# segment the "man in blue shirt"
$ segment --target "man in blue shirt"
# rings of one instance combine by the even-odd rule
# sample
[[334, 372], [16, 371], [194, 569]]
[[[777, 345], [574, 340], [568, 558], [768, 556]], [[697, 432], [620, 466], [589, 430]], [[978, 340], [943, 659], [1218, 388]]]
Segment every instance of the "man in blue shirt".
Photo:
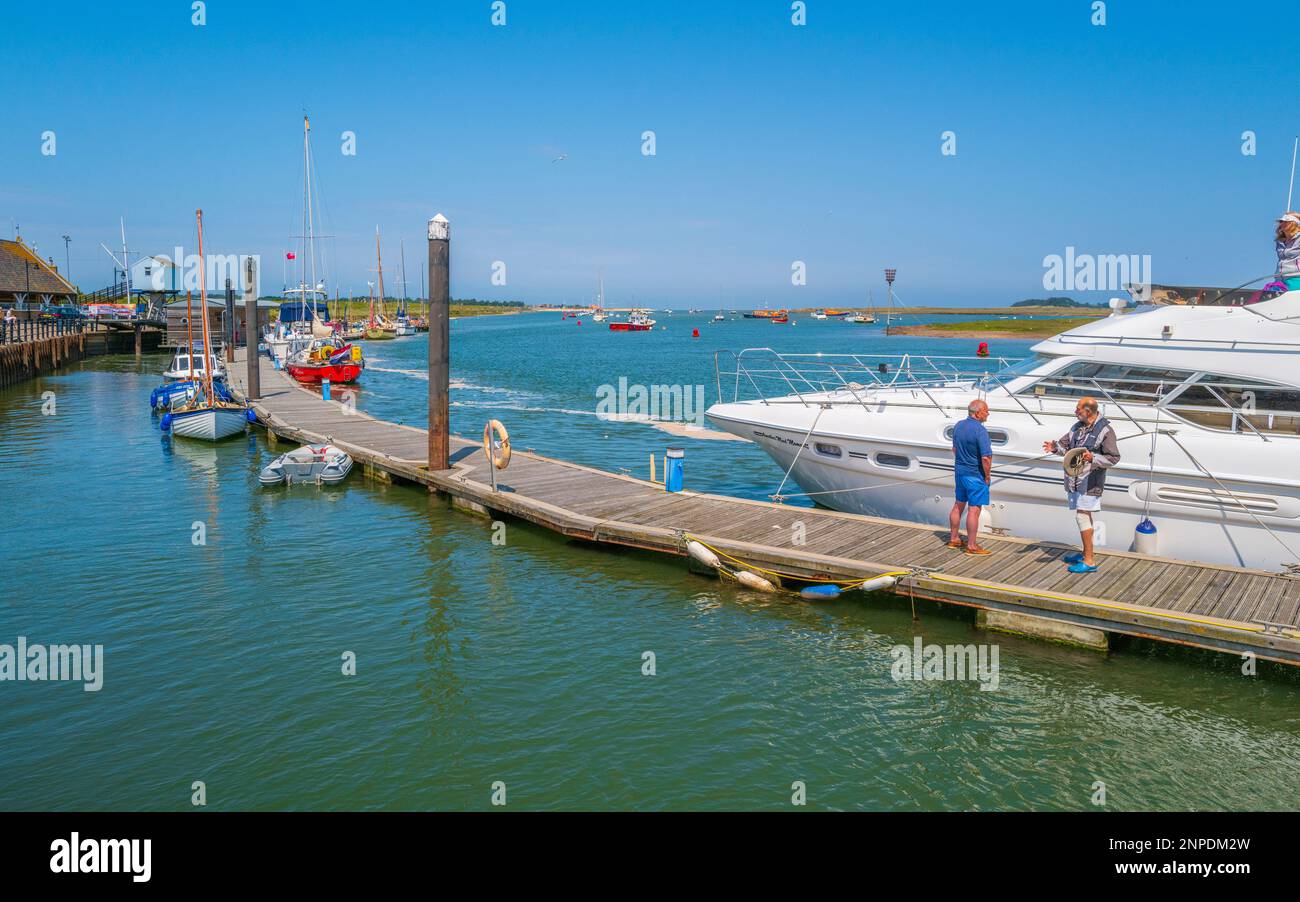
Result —
[[984, 424], [989, 415], [988, 405], [982, 400], [974, 400], [968, 406], [968, 417], [955, 426], [953, 436], [953, 450], [955, 461], [955, 503], [950, 512], [950, 536], [949, 547], [958, 548], [964, 547], [959, 535], [959, 528], [964, 510], [966, 514], [967, 539], [965, 545], [966, 553], [981, 555], [992, 553], [978, 545], [977, 538], [981, 509], [989, 503], [992, 459], [991, 441]]

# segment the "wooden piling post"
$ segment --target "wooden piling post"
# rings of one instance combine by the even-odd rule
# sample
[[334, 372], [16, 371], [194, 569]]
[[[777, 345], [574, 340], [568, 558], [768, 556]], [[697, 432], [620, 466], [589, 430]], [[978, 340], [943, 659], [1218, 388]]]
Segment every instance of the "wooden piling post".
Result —
[[257, 311], [257, 260], [251, 255], [245, 258], [244, 275], [245, 328], [247, 377], [245, 397], [249, 400], [260, 400], [260, 358], [258, 353], [259, 323]]
[[235, 360], [235, 351], [236, 333], [234, 292], [231, 278], [225, 278], [225, 316], [226, 324], [225, 328], [226, 360], [228, 364], [233, 364]]
[[449, 308], [450, 301], [449, 280], [449, 221], [440, 213], [428, 221], [429, 320], [428, 357], [429, 386], [428, 393], [428, 469], [435, 471], [446, 470], [449, 466]]

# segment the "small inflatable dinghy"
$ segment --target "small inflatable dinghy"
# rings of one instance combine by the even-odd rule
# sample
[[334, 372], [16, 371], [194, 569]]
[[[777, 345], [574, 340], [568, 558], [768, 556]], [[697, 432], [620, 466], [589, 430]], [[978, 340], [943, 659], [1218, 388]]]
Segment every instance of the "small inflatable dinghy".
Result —
[[335, 484], [341, 482], [349, 473], [353, 464], [352, 458], [344, 451], [332, 445], [306, 445], [282, 455], [261, 471], [259, 480], [264, 487], [283, 483], [312, 482], [319, 484]]

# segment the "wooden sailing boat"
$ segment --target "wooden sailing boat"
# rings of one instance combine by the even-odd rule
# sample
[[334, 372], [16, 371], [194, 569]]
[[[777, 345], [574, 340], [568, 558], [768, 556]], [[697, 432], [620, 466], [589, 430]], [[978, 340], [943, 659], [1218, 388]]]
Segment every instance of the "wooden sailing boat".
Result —
[[[397, 338], [396, 329], [383, 318], [382, 311], [377, 315], [375, 309], [375, 299], [372, 291], [369, 321], [365, 330], [365, 338], [372, 340], [385, 340]], [[380, 303], [382, 308], [384, 293], [383, 281], [382, 260], [380, 249], [380, 233], [377, 225], [376, 230], [376, 246], [378, 273], [378, 282]]]
[[[189, 402], [165, 415], [160, 425], [164, 431], [169, 431], [174, 435], [216, 441], [243, 431], [248, 420], [248, 409], [243, 405], [219, 398], [214, 388], [212, 367], [205, 366], [199, 380], [197, 393]], [[203, 234], [202, 209], [196, 211], [198, 230], [198, 244], [200, 287], [200, 307], [202, 314], [203, 360], [212, 360], [212, 354], [206, 291], [206, 279]], [[192, 336], [192, 309], [187, 292], [187, 333]]]

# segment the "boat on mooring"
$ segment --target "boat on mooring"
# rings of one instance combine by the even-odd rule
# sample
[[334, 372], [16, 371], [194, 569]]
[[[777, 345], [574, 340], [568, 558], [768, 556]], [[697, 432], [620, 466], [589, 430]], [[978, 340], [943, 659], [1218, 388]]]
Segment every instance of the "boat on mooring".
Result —
[[609, 331], [629, 332], [650, 331], [657, 322], [649, 318], [644, 312], [638, 311], [630, 315], [626, 321], [612, 321], [608, 323]]
[[945, 526], [951, 501], [953, 431], [973, 399], [982, 398], [992, 410], [987, 425], [994, 457], [987, 527], [1006, 535], [1075, 544], [1080, 532], [1065, 507], [1062, 458], [1043, 449], [1074, 427], [1079, 398], [1093, 396], [1116, 434], [1121, 462], [1107, 470], [1096, 536], [1097, 545], [1208, 563], [1278, 570], [1300, 561], [1300, 478], [1294, 463], [1300, 453], [1300, 291], [1231, 292], [1221, 289], [1180, 289], [1183, 301], [1168, 301], [1153, 287], [1154, 294], [1136, 293], [1137, 309], [1088, 323], [1035, 344], [1028, 360], [968, 357], [783, 354], [756, 348], [718, 359], [718, 385], [736, 387], [734, 396], [710, 407], [706, 416], [716, 426], [760, 445], [803, 491], [794, 493], [839, 510]]
[[310, 482], [318, 484], [337, 484], [347, 477], [354, 462], [348, 453], [332, 444], [306, 445], [281, 455], [259, 473], [259, 482], [264, 486]]
[[[216, 441], [244, 431], [251, 415], [249, 408], [230, 400], [224, 400], [219, 396], [211, 367], [207, 367], [202, 378], [191, 380], [197, 383], [195, 393], [187, 402], [175, 407], [162, 418], [159, 428], [174, 435], [211, 441]], [[207, 311], [206, 276], [204, 262], [202, 210], [197, 210], [197, 216], [200, 293], [200, 309]], [[202, 316], [202, 360], [212, 360], [208, 316]], [[189, 306], [187, 294], [187, 329], [191, 332], [189, 345], [193, 348], [192, 331], [192, 310]]]
[[[215, 380], [224, 381], [227, 375], [226, 365], [218, 353], [204, 354], [200, 343], [190, 342], [189, 349], [179, 347], [175, 352], [171, 361], [163, 373], [164, 378], [169, 381], [193, 380], [206, 378], [210, 369]], [[190, 299], [187, 294], [187, 304]]]
[[[376, 312], [374, 291], [372, 287], [370, 299], [370, 305], [369, 318], [364, 331], [366, 340], [388, 340], [395, 339], [398, 333], [396, 327], [385, 319], [381, 311]], [[376, 225], [376, 249], [378, 268], [378, 281], [379, 301], [382, 306], [384, 295], [382, 260], [380, 249], [380, 230]]]
[[347, 384], [357, 381], [364, 369], [364, 356], [360, 346], [352, 344], [337, 346], [330, 340], [317, 339], [311, 347], [305, 349], [286, 363], [287, 371], [296, 381], [307, 384], [319, 384], [326, 380], [333, 384]]

